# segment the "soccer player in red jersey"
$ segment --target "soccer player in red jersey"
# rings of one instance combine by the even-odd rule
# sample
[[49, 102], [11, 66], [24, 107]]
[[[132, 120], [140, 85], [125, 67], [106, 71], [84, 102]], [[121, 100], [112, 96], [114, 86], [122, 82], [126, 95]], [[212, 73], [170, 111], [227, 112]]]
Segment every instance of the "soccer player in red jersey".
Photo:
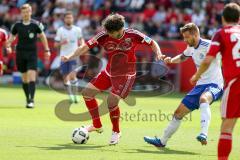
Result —
[[[3, 73], [3, 53], [2, 52], [3, 48], [5, 45], [8, 38], [8, 34], [7, 33], [4, 29], [0, 28], [0, 77]], [[11, 52], [12, 51], [8, 48], [6, 48], [7, 50], [7, 52]]]
[[107, 17], [103, 22], [103, 26], [104, 30], [100, 32], [91, 39], [84, 45], [79, 47], [75, 52], [69, 55], [60, 57], [62, 61], [67, 61], [72, 59], [77, 56], [83, 55], [85, 53], [91, 48], [98, 45], [104, 48], [107, 53], [108, 59], [108, 63], [106, 69], [103, 71], [83, 89], [82, 94], [93, 121], [93, 125], [86, 127], [89, 132], [93, 131], [102, 132], [102, 125], [100, 119], [98, 109], [98, 105], [95, 96], [100, 92], [107, 89], [111, 88], [110, 94], [107, 99], [107, 102], [110, 114], [110, 118], [112, 123], [112, 136], [110, 140], [110, 145], [116, 144], [119, 142], [120, 134], [119, 122], [120, 116], [120, 112], [118, 104], [121, 98], [126, 98], [131, 89], [135, 79], [136, 71], [135, 67], [136, 64], [135, 49], [138, 44], [145, 44], [151, 47], [153, 51], [156, 55], [156, 60], [162, 60], [164, 57], [161, 52], [159, 45], [153, 40], [142, 33], [136, 30], [132, 29], [128, 29], [124, 27], [125, 23], [124, 16], [117, 14], [112, 14]]
[[219, 139], [218, 148], [218, 160], [227, 160], [231, 151], [232, 145], [232, 133], [237, 120], [240, 116], [240, 63], [240, 27], [239, 23], [240, 11], [240, 6], [235, 3], [230, 3], [225, 6], [223, 11], [222, 18], [223, 27], [213, 36], [211, 46], [208, 52], [208, 56], [204, 60], [199, 69], [190, 81], [193, 85], [197, 81], [210, 65], [212, 61], [216, 56], [220, 52], [222, 56], [222, 66], [223, 74], [225, 81], [225, 89], [222, 101], [221, 108], [222, 123], [221, 128], [221, 134]]

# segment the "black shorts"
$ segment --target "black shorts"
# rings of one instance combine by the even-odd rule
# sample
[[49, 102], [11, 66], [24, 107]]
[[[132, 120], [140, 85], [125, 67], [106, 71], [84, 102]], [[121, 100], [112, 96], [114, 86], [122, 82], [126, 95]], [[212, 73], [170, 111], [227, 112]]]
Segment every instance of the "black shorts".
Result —
[[29, 70], [37, 70], [37, 55], [35, 51], [31, 52], [30, 51], [26, 52], [18, 52], [17, 50], [16, 58], [16, 62], [18, 70], [19, 71], [22, 73], [24, 73], [28, 71]]

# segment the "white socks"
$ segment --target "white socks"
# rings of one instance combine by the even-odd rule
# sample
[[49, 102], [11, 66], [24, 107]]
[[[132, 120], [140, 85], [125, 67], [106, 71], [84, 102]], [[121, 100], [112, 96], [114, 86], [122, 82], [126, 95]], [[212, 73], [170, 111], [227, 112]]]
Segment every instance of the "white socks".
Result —
[[71, 82], [70, 81], [66, 81], [68, 82], [64, 84], [67, 90], [69, 96], [73, 95], [73, 94], [71, 86]]
[[[205, 134], [207, 137], [208, 133], [208, 130], [211, 118], [211, 114], [210, 105], [207, 103], [201, 103], [200, 105], [201, 121], [201, 133]], [[170, 121], [167, 127], [164, 132], [163, 137], [162, 135], [161, 141], [163, 145], [166, 145], [167, 142], [170, 137], [176, 132], [179, 127], [181, 123], [181, 120], [177, 119], [178, 118], [173, 117], [172, 121]]]
[[78, 95], [78, 79], [76, 79], [71, 81], [70, 82], [72, 87], [72, 91], [73, 95], [76, 95], [74, 96]]
[[176, 119], [174, 116], [171, 122], [170, 120], [170, 122], [164, 132], [164, 134], [162, 138], [161, 137], [161, 141], [163, 145], [166, 145], [167, 142], [170, 137], [176, 132], [180, 125], [181, 121], [182, 120]]
[[205, 134], [207, 137], [208, 133], [208, 129], [210, 124], [211, 117], [211, 114], [210, 105], [207, 103], [201, 103], [200, 106], [201, 124], [201, 133]]

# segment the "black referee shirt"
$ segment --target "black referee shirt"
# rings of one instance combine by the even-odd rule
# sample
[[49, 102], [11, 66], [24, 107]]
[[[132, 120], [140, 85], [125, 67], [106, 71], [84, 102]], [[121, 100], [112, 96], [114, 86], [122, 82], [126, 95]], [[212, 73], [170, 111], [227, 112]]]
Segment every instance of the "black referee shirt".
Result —
[[14, 35], [18, 35], [18, 43], [16, 48], [17, 50], [17, 52], [27, 52], [36, 51], [37, 49], [37, 34], [41, 34], [43, 32], [43, 28], [44, 28], [42, 24], [38, 21], [32, 19], [30, 22], [30, 24], [23, 24], [23, 21], [19, 21], [15, 23], [12, 27], [11, 32]]

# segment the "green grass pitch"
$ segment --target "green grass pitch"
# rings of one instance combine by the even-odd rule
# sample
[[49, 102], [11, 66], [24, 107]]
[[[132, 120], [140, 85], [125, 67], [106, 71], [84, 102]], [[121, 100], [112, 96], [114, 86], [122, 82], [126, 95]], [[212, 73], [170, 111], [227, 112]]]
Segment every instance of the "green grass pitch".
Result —
[[[137, 98], [137, 105], [131, 108], [121, 101], [120, 105], [122, 114], [121, 123], [122, 137], [120, 143], [115, 146], [108, 146], [108, 142], [111, 134], [111, 124], [108, 115], [103, 116], [102, 119], [104, 129], [104, 133], [100, 134], [95, 133], [91, 133], [88, 143], [84, 145], [79, 145], [71, 143], [71, 136], [73, 129], [82, 125], [91, 123], [90, 121], [82, 122], [75, 122], [63, 121], [57, 118], [54, 111], [56, 103], [66, 98], [66, 95], [61, 94], [51, 90], [44, 88], [37, 90], [35, 103], [36, 109], [25, 109], [25, 105], [24, 96], [21, 87], [0, 87], [0, 160], [68, 160], [74, 159], [83, 160], [111, 160], [115, 159], [124, 160], [150, 160], [154, 159], [165, 160], [216, 160], [217, 146], [221, 119], [220, 118], [219, 108], [220, 102], [215, 103], [211, 106], [212, 110], [212, 120], [209, 132], [209, 140], [207, 146], [202, 146], [197, 142], [195, 138], [199, 133], [200, 129], [199, 111], [193, 112], [191, 116], [186, 117], [179, 130], [170, 140], [166, 149], [159, 149], [146, 144], [143, 140], [143, 136], [147, 135], [152, 136], [157, 135], [161, 135], [169, 120], [159, 117], [159, 112], [166, 114], [172, 114], [184, 95], [182, 94], [170, 94], [165, 96], [161, 96], [149, 98]], [[240, 146], [240, 131], [239, 124], [237, 124], [234, 134], [233, 148], [230, 159], [233, 160], [239, 160]], [[82, 100], [79, 105], [73, 105], [71, 109], [72, 113], [79, 113], [87, 110]], [[137, 117], [138, 111], [141, 114]]]

